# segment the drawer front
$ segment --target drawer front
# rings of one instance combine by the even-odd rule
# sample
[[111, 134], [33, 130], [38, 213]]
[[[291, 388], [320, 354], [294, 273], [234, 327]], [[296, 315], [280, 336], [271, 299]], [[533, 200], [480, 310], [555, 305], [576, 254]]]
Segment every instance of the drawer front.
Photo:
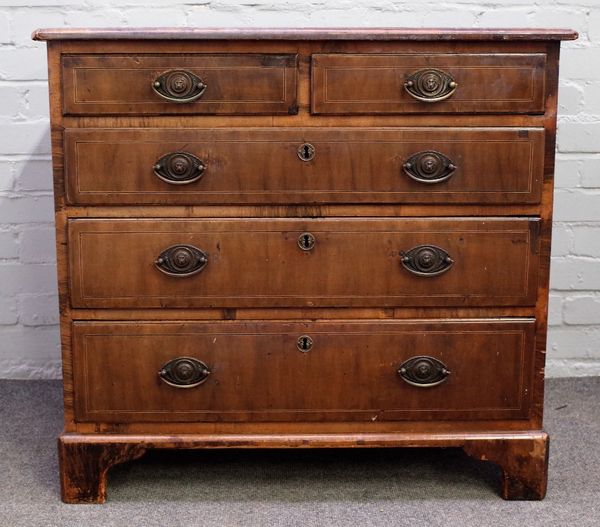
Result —
[[543, 178], [544, 130], [537, 128], [476, 128], [310, 129], [281, 129], [119, 129], [65, 130], [67, 196], [71, 203], [92, 204], [136, 204], [307, 203], [539, 203]]
[[[511, 321], [403, 321], [335, 323], [227, 322], [116, 323], [76, 322], [73, 326], [75, 401], [76, 420], [81, 421], [127, 422], [139, 421], [345, 421], [526, 418], [529, 410], [534, 344], [534, 321], [520, 319]], [[309, 351], [299, 351], [298, 342], [304, 338], [311, 338], [312, 346]]]
[[278, 114], [297, 113], [296, 95], [297, 73], [297, 55], [249, 54], [214, 54], [100, 55], [64, 55], [62, 59], [64, 114], [138, 114], [142, 115], [163, 114]]
[[405, 54], [317, 54], [312, 56], [312, 113], [335, 114], [443, 113], [544, 113], [546, 55], [542, 53], [479, 54], [425, 53]]
[[264, 307], [287, 306], [458, 306], [535, 305], [538, 257], [538, 219], [477, 219], [269, 219], [252, 220], [177, 220], [155, 219], [119, 220], [69, 219], [71, 298], [73, 307]]

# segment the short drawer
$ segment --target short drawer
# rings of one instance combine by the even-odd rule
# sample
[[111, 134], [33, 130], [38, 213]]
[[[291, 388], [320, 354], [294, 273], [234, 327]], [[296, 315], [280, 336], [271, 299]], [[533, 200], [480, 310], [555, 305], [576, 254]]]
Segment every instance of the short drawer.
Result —
[[69, 219], [69, 239], [72, 306], [77, 307], [221, 307], [323, 306], [472, 306], [535, 305], [539, 252], [538, 219], [471, 219], [267, 219], [239, 220], [169, 219]]
[[493, 419], [524, 418], [528, 416], [531, 396], [535, 322], [528, 319], [503, 320], [435, 321], [321, 322], [301, 323], [270, 322], [164, 322], [74, 322], [73, 327], [73, 352], [75, 411], [77, 421], [127, 422], [158, 421], [373, 421], [451, 419]]
[[316, 54], [312, 56], [312, 112], [319, 114], [381, 114], [404, 113], [524, 113], [539, 114], [544, 112], [546, 55], [542, 53], [492, 53], [488, 54], [424, 53], [402, 54]]
[[297, 56], [292, 54], [158, 54], [154, 55], [84, 54], [62, 56], [63, 100], [63, 113], [76, 115], [129, 114], [149, 115], [158, 114], [278, 114], [297, 113], [296, 93], [297, 75]]
[[66, 129], [65, 134], [65, 164], [67, 196], [71, 204], [211, 204], [234, 203], [246, 204], [299, 203], [535, 203], [540, 201], [544, 160], [544, 130], [539, 128], [335, 128], [265, 129]]

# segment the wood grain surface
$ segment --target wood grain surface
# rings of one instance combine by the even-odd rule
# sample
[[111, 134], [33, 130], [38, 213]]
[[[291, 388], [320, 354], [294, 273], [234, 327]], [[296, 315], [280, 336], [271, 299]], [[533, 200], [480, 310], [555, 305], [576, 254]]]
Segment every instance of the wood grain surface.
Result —
[[[176, 55], [163, 54], [136, 56], [90, 55], [63, 55], [62, 66], [65, 114], [260, 114], [283, 113], [296, 113], [297, 56], [289, 54], [274, 55], [232, 54], [227, 56], [200, 54]], [[153, 83], [162, 73], [175, 70], [190, 72], [198, 76], [206, 86], [204, 93], [195, 102], [181, 103], [164, 100], [152, 88]]]
[[579, 34], [571, 29], [520, 28], [479, 28], [475, 29], [461, 28], [335, 28], [194, 28], [173, 27], [175, 28], [54, 28], [38, 29], [32, 32], [33, 40], [102, 40], [106, 39], [127, 40], [149, 39], [156, 40], [212, 40], [317, 40], [400, 40], [417, 41], [421, 40], [444, 41], [496, 41], [519, 40], [533, 41], [538, 40], [575, 40]]
[[[312, 112], [319, 114], [347, 114], [424, 113], [428, 114], [447, 113], [544, 113], [546, 54], [494, 54], [408, 53], [404, 54], [313, 54], [312, 59]], [[448, 75], [459, 85], [453, 94], [444, 100], [423, 102], [415, 99], [405, 89], [405, 81], [414, 71], [436, 69]]]
[[[313, 323], [246, 322], [196, 323], [175, 322], [159, 324], [148, 322], [114, 323], [76, 322], [73, 330], [76, 404], [76, 419], [83, 421], [127, 422], [134, 421], [329, 421], [421, 419], [490, 419], [527, 417], [532, 371], [534, 320], [476, 321], [444, 321], [404, 321]], [[160, 381], [157, 374], [164, 364], [180, 357], [192, 357], [206, 364], [211, 372], [204, 384], [191, 388], [174, 387]], [[435, 357], [452, 372], [439, 386], [425, 387], [411, 386], [398, 375], [400, 365], [415, 356]], [[297, 341], [304, 334], [312, 338], [312, 348], [305, 352], [298, 350]]]
[[[410, 220], [372, 219], [155, 220], [149, 219], [69, 220], [69, 235], [71, 279], [71, 302], [74, 307], [162, 307], [276, 307], [315, 306], [491, 306], [536, 304], [539, 220], [531, 219], [415, 219]], [[191, 276], [168, 276], [155, 267], [155, 261], [168, 247], [190, 245], [207, 254], [208, 262], [202, 271]], [[437, 276], [419, 276], [405, 268], [400, 261], [406, 252], [423, 245], [434, 246], [444, 250], [455, 262], [447, 271]], [[305, 233], [313, 234], [315, 241], [313, 250], [301, 250], [298, 240]]]
[[[67, 129], [64, 134], [67, 163], [65, 169], [68, 201], [73, 204], [223, 204], [398, 203], [481, 204], [538, 203], [541, 196], [544, 154], [544, 130], [540, 128], [345, 128], [331, 127], [326, 129], [296, 128], [175, 129], [171, 128]], [[155, 175], [153, 167], [162, 156], [180, 152], [193, 154], [206, 166], [200, 180], [185, 185], [169, 184]], [[413, 155], [431, 151], [442, 153], [456, 166], [448, 180], [435, 183], [425, 183], [413, 180], [402, 167]], [[314, 147], [314, 158], [305, 162], [297, 152], [306, 142]]]

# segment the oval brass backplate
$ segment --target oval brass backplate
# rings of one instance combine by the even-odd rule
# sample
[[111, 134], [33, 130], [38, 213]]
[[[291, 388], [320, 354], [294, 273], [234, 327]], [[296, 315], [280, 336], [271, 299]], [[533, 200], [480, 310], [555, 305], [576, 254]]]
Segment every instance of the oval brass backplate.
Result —
[[205, 382], [211, 372], [205, 363], [197, 359], [190, 357], [179, 357], [169, 361], [159, 370], [158, 375], [162, 381], [171, 386], [178, 388], [192, 388]]
[[182, 70], [169, 70], [158, 76], [152, 83], [152, 88], [156, 94], [168, 101], [178, 103], [187, 103], [195, 101], [201, 97], [208, 86], [196, 75], [188, 71]]
[[451, 96], [455, 91], [458, 85], [451, 75], [446, 72], [432, 68], [419, 70], [408, 76], [404, 84], [405, 89], [408, 94], [415, 99], [424, 102], [433, 103], [445, 100]]
[[398, 369], [398, 373], [404, 381], [411, 385], [418, 387], [425, 388], [437, 386], [446, 380], [447, 376], [451, 373], [442, 362], [435, 358], [427, 356], [415, 356], [404, 362]]
[[432, 277], [440, 275], [448, 271], [454, 263], [454, 261], [445, 250], [433, 245], [420, 245], [401, 253], [401, 263], [403, 267], [415, 275], [427, 277]]
[[187, 277], [195, 275], [204, 269], [208, 262], [208, 257], [206, 253], [200, 249], [191, 245], [174, 245], [162, 251], [154, 263], [156, 268], [166, 275], [177, 277]]
[[450, 178], [456, 169], [456, 167], [448, 157], [439, 152], [430, 150], [416, 153], [409, 157], [403, 165], [404, 172], [412, 179], [421, 183], [431, 184], [440, 183]]
[[203, 162], [196, 156], [188, 152], [179, 151], [166, 154], [157, 160], [153, 167], [154, 173], [158, 178], [167, 183], [174, 185], [183, 185], [192, 183], [200, 179], [203, 175], [206, 168]]

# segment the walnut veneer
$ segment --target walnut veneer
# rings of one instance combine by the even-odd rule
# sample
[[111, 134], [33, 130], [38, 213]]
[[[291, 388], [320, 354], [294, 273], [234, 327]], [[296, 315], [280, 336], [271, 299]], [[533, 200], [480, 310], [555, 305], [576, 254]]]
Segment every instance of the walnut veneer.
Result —
[[326, 30], [74, 29], [36, 30], [33, 38], [48, 41], [48, 51], [66, 428], [59, 439], [62, 497], [65, 502], [104, 502], [108, 469], [154, 448], [460, 447], [476, 458], [497, 463], [502, 470], [502, 496], [507, 499], [543, 499], [546, 490], [548, 441], [542, 422], [559, 50], [560, 41], [578, 36], [568, 30]]

